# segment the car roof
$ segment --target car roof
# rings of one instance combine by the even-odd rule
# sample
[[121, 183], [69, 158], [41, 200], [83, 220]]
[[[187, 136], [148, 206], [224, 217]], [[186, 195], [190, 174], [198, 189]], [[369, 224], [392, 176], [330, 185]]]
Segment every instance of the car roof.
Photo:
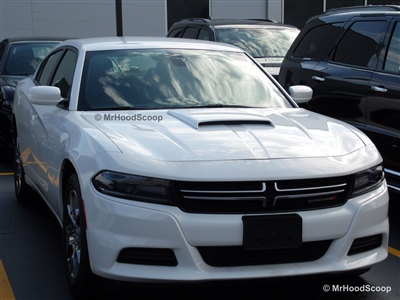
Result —
[[364, 15], [362, 16], [375, 15], [389, 15], [393, 14], [400, 15], [400, 5], [368, 5], [366, 6], [355, 6], [345, 7], [330, 9], [319, 15], [314, 16], [308, 19], [307, 23], [317, 19], [324, 19], [324, 21], [328, 21], [330, 19], [334, 20], [336, 18], [342, 18], [349, 19], [355, 16]]
[[241, 25], [276, 26], [280, 26], [285, 27], [296, 28], [295, 26], [281, 23], [279, 23], [276, 21], [269, 19], [218, 19], [196, 18], [185, 18], [180, 21], [175, 23], [174, 25], [177, 24], [200, 24], [216, 26], [223, 25]]
[[125, 36], [123, 37], [106, 37], [88, 38], [69, 40], [62, 42], [57, 45], [55, 49], [64, 46], [72, 46], [78, 49], [84, 49], [87, 51], [114, 50], [123, 49], [166, 49], [170, 48], [179, 49], [198, 49], [211, 50], [226, 51], [245, 52], [237, 47], [228, 44], [211, 42], [212, 41], [203, 41], [191, 39], [176, 39], [165, 37], [144, 37], [140, 36], [136, 37], [132, 36]]
[[63, 37], [65, 38], [59, 37], [13, 37], [4, 39], [11, 43], [18, 42], [30, 42], [47, 41], [54, 41], [59, 42], [67, 39], [69, 38]]

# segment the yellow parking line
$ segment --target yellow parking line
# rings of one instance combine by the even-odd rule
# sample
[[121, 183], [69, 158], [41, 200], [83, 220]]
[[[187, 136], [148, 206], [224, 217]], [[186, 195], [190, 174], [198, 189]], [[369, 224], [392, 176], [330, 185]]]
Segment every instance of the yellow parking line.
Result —
[[0, 173], [0, 176], [8, 176], [13, 175], [15, 174], [11, 172], [7, 172], [5, 173]]
[[388, 252], [398, 257], [400, 257], [400, 250], [394, 249], [396, 248], [388, 247]]
[[0, 261], [0, 299], [3, 300], [15, 300], [15, 298], [10, 284], [6, 273], [1, 260]]

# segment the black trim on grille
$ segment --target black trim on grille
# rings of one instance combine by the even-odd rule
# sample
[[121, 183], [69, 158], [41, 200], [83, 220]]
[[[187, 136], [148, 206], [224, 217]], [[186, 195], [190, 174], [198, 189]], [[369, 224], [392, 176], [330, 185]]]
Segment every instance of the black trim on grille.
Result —
[[175, 201], [182, 210], [189, 213], [250, 213], [283, 212], [309, 210], [333, 207], [342, 205], [347, 201], [353, 185], [353, 178], [350, 174], [350, 176], [296, 180], [274, 181], [232, 182], [191, 182], [175, 181], [172, 186]]
[[135, 264], [146, 265], [169, 266], [177, 266], [178, 264], [176, 257], [172, 249], [158, 248], [125, 248], [121, 250], [117, 259], [117, 262], [122, 263]]
[[297, 248], [276, 249], [260, 250], [245, 250], [245, 248], [241, 246], [204, 247], [199, 247], [197, 248], [205, 263], [214, 267], [227, 267], [242, 266], [263, 265], [306, 262], [318, 260], [325, 255], [333, 240], [324, 240], [326, 241], [306, 242], [302, 243], [302, 246]]
[[378, 235], [369, 236], [361, 238], [358, 238], [354, 240], [347, 254], [348, 256], [353, 255], [371, 250], [380, 247], [382, 243], [383, 238], [383, 234], [376, 234]]

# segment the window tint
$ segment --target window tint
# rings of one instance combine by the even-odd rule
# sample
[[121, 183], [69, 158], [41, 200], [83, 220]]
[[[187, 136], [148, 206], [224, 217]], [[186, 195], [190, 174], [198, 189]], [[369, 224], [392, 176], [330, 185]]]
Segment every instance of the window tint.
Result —
[[184, 38], [197, 39], [199, 29], [197, 28], [192, 27], [188, 27], [185, 31], [182, 36]]
[[47, 85], [49, 81], [51, 75], [62, 53], [62, 51], [59, 51], [55, 53], [46, 61], [44, 66], [43, 67], [38, 79], [36, 80], [38, 81], [40, 85]]
[[210, 40], [210, 36], [208, 30], [207, 30], [203, 28], [201, 28], [197, 39], [202, 40]]
[[5, 49], [6, 46], [5, 43], [0, 43], [0, 66], [3, 59], [3, 56]]
[[342, 23], [337, 23], [333, 24], [328, 24], [316, 27], [310, 30], [302, 39], [297, 47], [294, 51], [293, 55], [294, 57], [309, 58], [314, 58], [320, 55], [323, 50], [327, 47], [332, 40], [338, 33], [341, 29]]
[[182, 27], [178, 28], [177, 28], [173, 30], [172, 30], [168, 36], [169, 37], [179, 37], [179, 36], [183, 29]]
[[61, 97], [66, 98], [70, 89], [72, 83], [73, 75], [75, 69], [76, 59], [76, 55], [74, 51], [68, 50], [62, 59], [53, 79], [51, 85], [59, 87], [61, 91]]
[[391, 38], [388, 51], [385, 62], [384, 69], [384, 70], [392, 72], [399, 74], [400, 72], [400, 24], [398, 21], [395, 27], [395, 28], [395, 29]]
[[373, 68], [376, 66], [377, 60], [379, 53], [379, 47], [386, 33], [386, 29], [388, 25], [388, 22], [382, 21], [362, 21], [358, 22], [355, 22], [349, 29], [338, 44], [332, 61], [336, 62], [364, 67]]

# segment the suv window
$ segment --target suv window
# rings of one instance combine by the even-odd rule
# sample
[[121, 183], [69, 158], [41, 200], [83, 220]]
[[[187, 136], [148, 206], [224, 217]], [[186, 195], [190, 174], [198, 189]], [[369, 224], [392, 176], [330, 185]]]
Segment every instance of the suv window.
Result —
[[197, 39], [199, 29], [197, 28], [192, 27], [188, 27], [185, 31], [182, 36], [184, 38]]
[[328, 24], [312, 28], [304, 37], [300, 42], [293, 54], [294, 57], [305, 58], [314, 58], [320, 55], [321, 53], [329, 43], [338, 33], [341, 29], [342, 23], [334, 23], [332, 24]]
[[198, 37], [199, 40], [210, 40], [210, 35], [208, 31], [206, 29], [202, 28], [201, 27]]
[[338, 44], [334, 55], [333, 60], [335, 62], [358, 66], [372, 68], [376, 67], [379, 52], [379, 48], [386, 32], [386, 27], [388, 26], [388, 22], [384, 21], [360, 21], [354, 23], [345, 34]]
[[172, 37], [179, 37], [179, 36], [183, 29], [184, 28], [181, 27], [177, 28], [171, 31], [169, 35], [167, 36]]
[[398, 22], [397, 22], [392, 36], [391, 39], [388, 50], [384, 67], [384, 70], [398, 74], [400, 74], [400, 61], [399, 57], [400, 49], [400, 23]]

